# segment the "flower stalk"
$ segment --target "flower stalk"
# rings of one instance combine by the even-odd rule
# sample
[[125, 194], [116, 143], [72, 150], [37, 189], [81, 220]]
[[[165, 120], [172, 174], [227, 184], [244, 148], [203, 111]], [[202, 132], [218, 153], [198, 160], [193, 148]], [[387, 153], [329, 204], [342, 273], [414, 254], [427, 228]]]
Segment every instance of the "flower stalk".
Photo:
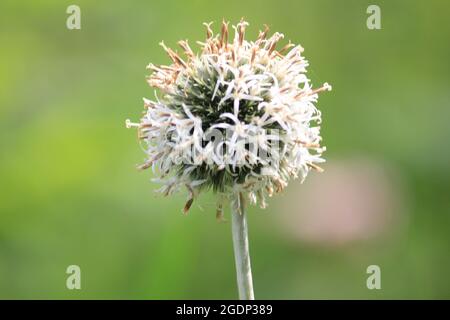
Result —
[[234, 197], [232, 205], [232, 234], [236, 268], [238, 291], [240, 300], [254, 300], [253, 284], [251, 267], [249, 250], [248, 231], [246, 214], [245, 201], [241, 192]]

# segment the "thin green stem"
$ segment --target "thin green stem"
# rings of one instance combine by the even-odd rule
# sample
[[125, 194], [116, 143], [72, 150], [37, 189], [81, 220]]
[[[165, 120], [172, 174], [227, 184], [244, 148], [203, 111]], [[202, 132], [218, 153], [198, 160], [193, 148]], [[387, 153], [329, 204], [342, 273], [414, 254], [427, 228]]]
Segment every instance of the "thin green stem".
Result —
[[243, 195], [240, 193], [235, 196], [232, 202], [232, 234], [236, 268], [238, 289], [239, 291], [239, 300], [254, 300], [253, 284], [251, 268], [249, 251], [248, 232], [244, 199]]

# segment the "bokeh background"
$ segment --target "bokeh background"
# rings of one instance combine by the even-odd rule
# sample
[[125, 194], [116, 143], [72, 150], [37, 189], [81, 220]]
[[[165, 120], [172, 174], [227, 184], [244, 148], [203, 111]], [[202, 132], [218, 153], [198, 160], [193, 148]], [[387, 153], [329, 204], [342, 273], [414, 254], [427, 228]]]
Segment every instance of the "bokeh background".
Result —
[[[232, 299], [237, 297], [230, 225], [215, 222], [214, 197], [209, 193], [196, 202], [188, 216], [181, 215], [185, 194], [168, 199], [155, 195], [150, 171], [138, 172], [134, 167], [144, 159], [134, 131], [124, 129], [125, 118], [138, 119], [143, 109], [142, 97], [154, 97], [145, 80], [147, 62], [165, 63], [169, 61], [158, 44], [162, 40], [173, 47], [179, 39], [202, 40], [205, 33], [201, 22], [227, 19], [235, 23], [243, 16], [251, 23], [247, 34], [255, 36], [264, 23], [306, 49], [305, 54], [311, 65], [308, 75], [316, 86], [326, 81], [333, 85], [333, 92], [320, 95], [319, 106], [323, 113], [323, 139], [328, 148], [324, 174], [312, 173], [304, 184], [292, 183], [284, 194], [270, 200], [268, 209], [250, 208], [249, 217], [251, 249], [256, 297], [262, 299], [450, 298], [450, 146], [450, 59], [450, 3], [445, 1], [320, 1], [211, 0], [177, 1], [0, 1], [0, 298], [79, 299]], [[73, 264], [81, 266], [82, 290], [66, 289], [66, 267]], [[366, 9], [371, 3], [381, 6], [382, 30], [368, 30]], [[81, 7], [81, 30], [66, 29], [66, 8], [72, 3]], [[380, 265], [382, 290], [368, 290], [366, 268], [370, 265]]]

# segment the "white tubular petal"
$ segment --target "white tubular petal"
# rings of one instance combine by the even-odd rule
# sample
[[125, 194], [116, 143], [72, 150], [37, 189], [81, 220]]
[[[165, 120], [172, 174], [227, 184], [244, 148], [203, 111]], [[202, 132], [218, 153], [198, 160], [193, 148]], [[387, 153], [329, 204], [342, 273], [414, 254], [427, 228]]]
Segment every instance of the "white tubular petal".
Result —
[[240, 122], [236, 115], [231, 113], [224, 113], [219, 117], [224, 118], [228, 118], [232, 120], [237, 124], [237, 123], [241, 123]]
[[233, 105], [234, 107], [234, 115], [237, 117], [239, 113], [239, 100], [240, 99], [236, 98], [235, 97]]

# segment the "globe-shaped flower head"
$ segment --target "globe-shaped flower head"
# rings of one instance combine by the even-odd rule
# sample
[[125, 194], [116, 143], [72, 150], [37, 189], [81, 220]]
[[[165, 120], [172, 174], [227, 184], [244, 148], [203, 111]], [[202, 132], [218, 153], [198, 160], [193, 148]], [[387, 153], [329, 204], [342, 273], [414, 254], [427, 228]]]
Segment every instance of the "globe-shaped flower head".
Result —
[[255, 41], [249, 41], [244, 38], [248, 23], [242, 20], [234, 28], [234, 39], [229, 41], [228, 23], [223, 22], [220, 33], [214, 35], [209, 24], [205, 24], [207, 32], [206, 41], [197, 43], [202, 47], [196, 55], [186, 40], [178, 42], [184, 53], [183, 57], [161, 43], [173, 63], [167, 66], [147, 65], [153, 72], [147, 79], [151, 87], [159, 89], [160, 93], [155, 101], [144, 99], [145, 111], [139, 123], [133, 123], [127, 120], [127, 126], [138, 128], [139, 137], [144, 142], [147, 159], [140, 169], [152, 168], [159, 182], [164, 184], [160, 191], [167, 195], [185, 186], [190, 194], [184, 210], [188, 211], [194, 198], [203, 190], [211, 189], [219, 195], [218, 211], [220, 216], [223, 200], [237, 194], [248, 197], [251, 202], [265, 206], [265, 198], [284, 189], [290, 179], [299, 177], [303, 180], [311, 169], [321, 170], [318, 164], [325, 161], [320, 157], [325, 148], [320, 146], [321, 138], [320, 133], [321, 113], [315, 106], [319, 92], [332, 89], [327, 83], [317, 89], [313, 89], [306, 75], [307, 62], [302, 55], [303, 47], [289, 43], [277, 50], [277, 45], [284, 36], [278, 32], [267, 38], [268, 28], [261, 32]]

